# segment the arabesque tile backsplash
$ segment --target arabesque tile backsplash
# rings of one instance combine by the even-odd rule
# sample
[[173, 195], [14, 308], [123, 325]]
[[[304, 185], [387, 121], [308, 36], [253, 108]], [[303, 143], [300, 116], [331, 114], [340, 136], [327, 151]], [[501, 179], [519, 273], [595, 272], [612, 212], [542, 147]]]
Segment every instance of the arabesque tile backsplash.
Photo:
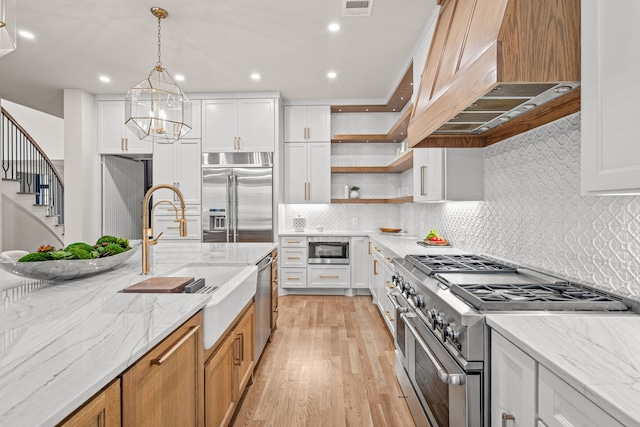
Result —
[[[486, 254], [538, 269], [640, 300], [640, 196], [580, 196], [580, 114], [578, 113], [485, 148], [485, 201], [392, 205], [326, 205], [316, 214], [317, 207], [296, 205], [284, 207], [284, 222], [289, 225], [292, 217], [302, 211], [313, 224], [318, 216], [325, 230], [336, 229], [374, 230], [381, 226], [397, 226], [412, 234], [423, 237], [433, 227], [452, 241], [455, 246], [470, 252]], [[352, 217], [358, 217], [358, 225], [352, 225]]]

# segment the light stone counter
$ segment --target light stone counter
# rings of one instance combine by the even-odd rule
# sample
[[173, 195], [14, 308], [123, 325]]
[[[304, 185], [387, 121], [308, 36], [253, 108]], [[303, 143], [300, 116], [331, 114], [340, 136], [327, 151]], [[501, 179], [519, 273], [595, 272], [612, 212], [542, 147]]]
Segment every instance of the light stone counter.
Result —
[[640, 316], [632, 314], [573, 314], [544, 313], [540, 314], [491, 314], [487, 316], [487, 324], [494, 329], [624, 425], [640, 427]]
[[377, 232], [369, 234], [370, 240], [379, 246], [386, 254], [396, 258], [402, 258], [406, 255], [413, 254], [461, 254], [465, 252], [453, 247], [442, 247], [436, 246], [427, 248], [417, 244], [420, 239], [419, 237], [407, 234], [394, 234]]
[[[114, 379], [183, 323], [205, 306], [212, 299], [211, 295], [183, 294], [123, 294], [120, 290], [145, 278], [140, 275], [141, 255], [137, 254], [121, 266], [106, 273], [71, 281], [43, 282], [20, 278], [0, 271], [0, 287], [3, 297], [0, 310], [0, 426], [54, 426]], [[169, 243], [157, 245], [154, 250], [160, 248], [152, 259], [152, 274], [159, 275], [185, 263], [197, 261], [228, 264], [253, 265], [278, 246], [274, 243], [218, 244]]]

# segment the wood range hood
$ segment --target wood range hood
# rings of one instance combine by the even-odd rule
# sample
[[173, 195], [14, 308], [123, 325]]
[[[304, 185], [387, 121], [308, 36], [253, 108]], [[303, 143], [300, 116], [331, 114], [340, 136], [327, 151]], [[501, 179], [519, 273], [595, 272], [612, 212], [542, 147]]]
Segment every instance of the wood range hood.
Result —
[[580, 0], [437, 0], [441, 8], [408, 129], [408, 142], [410, 147], [484, 147], [580, 110]]

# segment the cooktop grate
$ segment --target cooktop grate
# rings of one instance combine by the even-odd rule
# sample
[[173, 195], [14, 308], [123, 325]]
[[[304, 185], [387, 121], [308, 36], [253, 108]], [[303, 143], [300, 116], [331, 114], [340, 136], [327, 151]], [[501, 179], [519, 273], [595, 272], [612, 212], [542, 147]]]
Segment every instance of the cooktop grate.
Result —
[[499, 263], [477, 255], [469, 254], [464, 254], [460, 255], [408, 255], [404, 258], [425, 274], [432, 275], [438, 273], [449, 273], [453, 272], [460, 273], [495, 273], [516, 272], [515, 268]]

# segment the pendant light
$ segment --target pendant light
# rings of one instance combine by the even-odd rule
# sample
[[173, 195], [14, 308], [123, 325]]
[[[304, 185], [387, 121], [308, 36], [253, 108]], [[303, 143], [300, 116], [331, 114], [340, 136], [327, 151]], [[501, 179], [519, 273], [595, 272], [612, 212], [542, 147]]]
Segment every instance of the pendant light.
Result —
[[125, 123], [137, 136], [141, 140], [146, 140], [161, 143], [172, 143], [181, 138], [191, 130], [192, 125], [191, 103], [178, 86], [172, 77], [162, 65], [161, 58], [161, 20], [168, 17], [168, 12], [164, 9], [157, 7], [152, 7], [151, 12], [158, 20], [158, 62], [146, 78], [127, 92], [125, 107]]
[[0, 0], [0, 57], [12, 52], [16, 49], [16, 9], [15, 0]]

